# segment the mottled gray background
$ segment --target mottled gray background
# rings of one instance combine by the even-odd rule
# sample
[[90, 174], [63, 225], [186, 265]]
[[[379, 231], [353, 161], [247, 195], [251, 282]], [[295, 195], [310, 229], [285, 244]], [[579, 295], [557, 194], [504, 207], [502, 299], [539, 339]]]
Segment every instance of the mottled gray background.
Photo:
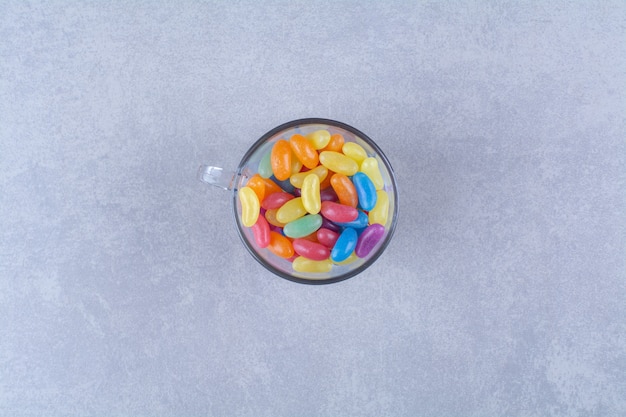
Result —
[[[0, 416], [626, 416], [626, 2], [611, 2], [317, 2], [3, 1], [0, 7]], [[249, 145], [272, 127], [293, 119], [313, 116], [337, 119], [365, 131], [386, 151], [400, 180], [400, 223], [392, 244], [376, 264], [355, 278], [330, 286], [300, 285], [277, 278], [259, 266], [239, 243], [226, 193], [203, 185], [194, 178], [197, 165], [206, 162], [233, 169]]]

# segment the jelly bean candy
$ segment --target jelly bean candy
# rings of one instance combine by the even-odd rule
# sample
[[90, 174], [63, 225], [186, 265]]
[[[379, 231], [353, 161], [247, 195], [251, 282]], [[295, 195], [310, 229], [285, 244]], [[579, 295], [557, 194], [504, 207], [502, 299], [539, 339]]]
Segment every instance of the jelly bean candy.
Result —
[[316, 231], [316, 235], [318, 242], [330, 248], [332, 248], [338, 239], [339, 235], [336, 231], [331, 230], [327, 228], [322, 227]]
[[308, 140], [303, 136], [298, 134], [294, 134], [290, 139], [290, 144], [293, 151], [298, 160], [302, 163], [301, 164], [310, 169], [315, 168], [319, 163], [319, 157], [317, 152], [309, 140]]
[[315, 149], [319, 150], [327, 146], [331, 138], [331, 134], [326, 130], [317, 130], [307, 135], [307, 138]]
[[283, 229], [283, 233], [288, 237], [295, 238], [300, 238], [308, 235], [315, 232], [320, 228], [322, 223], [322, 219], [321, 215], [317, 214], [309, 214], [290, 222], [285, 225]]
[[[349, 227], [355, 229], [361, 229], [367, 227], [368, 223], [368, 215], [364, 212], [360, 210], [357, 210], [357, 217], [355, 220], [347, 222], [335, 222], [335, 224], [341, 227]], [[323, 207], [322, 212], [323, 214]]]
[[290, 258], [294, 255], [294, 251], [292, 243], [289, 239], [277, 232], [271, 230], [270, 235], [270, 241], [267, 247], [271, 252], [278, 256], [286, 259]]
[[246, 184], [246, 186], [252, 189], [258, 197], [259, 201], [263, 201], [265, 194], [265, 182], [263, 178], [259, 174], [255, 174], [250, 178]]
[[359, 211], [356, 208], [352, 207], [329, 201], [324, 201], [321, 205], [321, 212], [323, 216], [332, 221], [336, 223], [344, 223], [348, 222], [353, 221], [358, 218]]
[[301, 188], [305, 178], [310, 174], [314, 174], [318, 176], [320, 180], [320, 183], [325, 180], [328, 174], [328, 169], [323, 166], [318, 166], [308, 171], [295, 174], [290, 177], [290, 181], [291, 185], [297, 188]]
[[295, 220], [305, 215], [307, 212], [303, 205], [301, 197], [297, 197], [286, 202], [276, 213], [276, 219], [280, 222], [286, 224]]
[[321, 191], [320, 194], [320, 198], [322, 202], [325, 201], [331, 201], [335, 202], [338, 201], [338, 197], [335, 191], [331, 188], [327, 188], [327, 189]]
[[264, 248], [268, 246], [270, 242], [270, 228], [269, 224], [264, 216], [259, 215], [256, 223], [252, 226], [252, 230], [255, 240], [257, 244], [260, 248]]
[[285, 203], [295, 197], [292, 194], [284, 192], [276, 192], [266, 196], [261, 203], [261, 207], [266, 209], [277, 209], [281, 207]]
[[328, 175], [326, 177], [320, 184], [320, 190], [328, 189], [331, 186], [330, 181], [332, 177], [335, 173], [331, 171], [328, 171]]
[[273, 175], [273, 173], [271, 163], [271, 150], [267, 151], [262, 158], [259, 163], [258, 170], [259, 175], [263, 178], [268, 178]]
[[300, 161], [292, 150], [291, 167], [291, 174], [299, 173], [303, 166], [302, 162]]
[[288, 179], [291, 174], [291, 163], [292, 151], [288, 141], [280, 139], [273, 146], [271, 154], [271, 166], [275, 177], [280, 181]]
[[352, 159], [346, 156], [341, 153], [332, 151], [322, 151], [319, 156], [320, 163], [324, 166], [329, 170], [349, 176], [353, 175], [358, 171], [359, 167], [357, 163]]
[[385, 230], [384, 226], [377, 224], [372, 224], [365, 229], [360, 235], [355, 249], [355, 252], [358, 257], [362, 258], [366, 257], [381, 239], [383, 237]]
[[329, 142], [325, 147], [320, 150], [324, 151], [330, 151], [341, 152], [345, 141], [344, 138], [341, 134], [337, 133], [336, 134], [332, 134]]
[[312, 233], [303, 237], [297, 239], [302, 239], [317, 243], [319, 243], [319, 241], [317, 239], [316, 231]]
[[292, 266], [294, 270], [298, 272], [309, 273], [326, 273], [332, 271], [333, 264], [330, 259], [318, 261], [311, 260], [306, 258], [302, 256], [298, 256], [293, 262]]
[[270, 225], [277, 227], [282, 229], [285, 225], [286, 224], [279, 221], [278, 221], [276, 217], [278, 209], [268, 209], [265, 214], [264, 216]]
[[347, 142], [343, 145], [342, 150], [343, 154], [347, 156], [356, 161], [359, 166], [361, 165], [362, 161], [368, 157], [366, 152], [363, 147], [358, 144], [354, 142]]
[[358, 197], [357, 192], [352, 181], [348, 177], [343, 174], [336, 173], [332, 177], [330, 181], [332, 188], [335, 192], [341, 204], [353, 207], [357, 207], [358, 201]]
[[346, 260], [354, 250], [357, 244], [358, 237], [356, 231], [351, 228], [346, 228], [340, 235], [331, 251], [331, 257], [332, 261], [336, 262], [340, 262]]
[[367, 175], [361, 172], [358, 172], [351, 178], [357, 193], [359, 205], [363, 210], [368, 211], [374, 208], [377, 198], [376, 190], [374, 185]]
[[377, 201], [375, 207], [369, 212], [368, 216], [370, 224], [377, 224], [386, 225], [388, 218], [389, 205], [389, 201], [388, 194], [383, 190], [378, 190], [377, 193]]
[[340, 226], [337, 225], [328, 219], [326, 217], [322, 216], [322, 227], [335, 232], [340, 232], [341, 230]]
[[242, 187], [238, 192], [238, 194], [241, 205], [242, 210], [241, 219], [244, 226], [249, 227], [253, 226], [256, 222], [258, 218], [260, 210], [260, 205], [259, 200], [257, 196], [253, 190], [249, 187]]
[[357, 260], [358, 258], [355, 253], [356, 252], [352, 252], [349, 257], [344, 260], [340, 262], [334, 262], [335, 264], [340, 265], [346, 265], [351, 263]]
[[271, 179], [269, 178], [264, 178], [262, 177], [265, 184], [265, 194], [267, 195], [278, 192], [283, 192], [282, 188]]
[[320, 181], [318, 176], [314, 174], [309, 174], [305, 179], [302, 186], [301, 191], [301, 196], [303, 205], [308, 213], [312, 214], [316, 214], [320, 212], [321, 208], [320, 185]]
[[373, 157], [367, 157], [361, 164], [360, 171], [366, 174], [374, 184], [376, 190], [382, 190], [384, 187], [384, 182], [378, 166], [378, 161]]
[[319, 261], [328, 259], [330, 255], [330, 251], [329, 248], [320, 243], [316, 243], [311, 241], [299, 238], [301, 239], [296, 239], [292, 242], [294, 250], [296, 253], [308, 259]]
[[281, 189], [281, 190], [289, 193], [293, 193], [294, 192], [294, 188], [292, 184], [291, 184], [289, 180], [278, 180], [276, 177], [272, 176], [271, 178]]

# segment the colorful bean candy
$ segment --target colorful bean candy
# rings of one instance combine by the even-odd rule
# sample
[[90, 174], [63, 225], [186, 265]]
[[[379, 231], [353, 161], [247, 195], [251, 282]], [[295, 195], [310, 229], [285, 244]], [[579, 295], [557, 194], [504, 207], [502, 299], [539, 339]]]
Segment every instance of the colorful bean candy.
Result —
[[356, 231], [352, 228], [347, 227], [343, 231], [339, 236], [331, 252], [331, 258], [333, 262], [340, 262], [346, 260], [354, 250], [357, 244], [358, 238]]
[[245, 227], [252, 227], [256, 222], [259, 216], [260, 210], [260, 205], [258, 197], [254, 191], [249, 187], [242, 187], [238, 192], [239, 199], [241, 203], [242, 213], [242, 222]]
[[346, 141], [341, 134], [334, 134], [322, 129], [305, 135], [294, 134], [289, 139], [278, 139], [260, 160], [258, 170], [238, 192], [241, 209], [241, 220], [245, 227], [250, 227], [257, 246], [291, 262], [294, 271], [305, 273], [325, 273], [331, 271], [334, 265], [346, 265], [360, 258], [367, 258], [384, 238], [389, 213], [389, 196], [385, 190], [377, 159], [368, 155], [365, 149], [356, 142]]
[[328, 169], [336, 173], [340, 173], [345, 175], [350, 176], [354, 175], [359, 169], [357, 162], [341, 153], [332, 151], [322, 151], [319, 156], [320, 163]]
[[376, 191], [375, 187], [373, 183], [367, 175], [361, 172], [357, 172], [352, 178], [352, 180], [358, 196], [358, 203], [361, 208], [366, 211], [373, 209], [376, 203], [377, 197]]
[[320, 228], [322, 223], [322, 219], [321, 215], [317, 214], [309, 214], [288, 223], [284, 226], [283, 231], [285, 236], [293, 238], [300, 238], [311, 234], [315, 232]]

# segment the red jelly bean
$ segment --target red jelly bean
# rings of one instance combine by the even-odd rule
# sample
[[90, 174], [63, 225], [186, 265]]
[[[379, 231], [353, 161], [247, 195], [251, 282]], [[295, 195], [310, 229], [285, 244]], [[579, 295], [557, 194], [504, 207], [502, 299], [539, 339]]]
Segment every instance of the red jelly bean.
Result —
[[260, 215], [257, 220], [257, 221], [251, 228], [255, 238], [256, 243], [260, 248], [264, 248], [268, 246], [270, 242], [270, 228], [269, 224], [265, 218], [265, 217]]
[[350, 222], [354, 220], [358, 217], [358, 211], [356, 208], [344, 205], [330, 201], [324, 201], [321, 206], [321, 212], [323, 216], [332, 221], [341, 223]]
[[355, 250], [356, 255], [360, 258], [363, 258], [367, 256], [380, 240], [383, 236], [385, 231], [385, 227], [379, 224], [373, 224], [369, 226], [360, 234]]
[[329, 248], [320, 243], [316, 243], [305, 239], [300, 238], [293, 241], [293, 247], [296, 253], [308, 259], [319, 261], [324, 260], [329, 258], [330, 254]]
[[316, 236], [319, 242], [320, 243], [329, 248], [332, 248], [336, 242], [339, 236], [338, 232], [325, 228], [321, 228], [316, 232]]
[[284, 192], [276, 192], [271, 194], [264, 198], [261, 204], [261, 207], [267, 209], [267, 210], [272, 209], [277, 209], [281, 207], [285, 203], [295, 197], [292, 194]]

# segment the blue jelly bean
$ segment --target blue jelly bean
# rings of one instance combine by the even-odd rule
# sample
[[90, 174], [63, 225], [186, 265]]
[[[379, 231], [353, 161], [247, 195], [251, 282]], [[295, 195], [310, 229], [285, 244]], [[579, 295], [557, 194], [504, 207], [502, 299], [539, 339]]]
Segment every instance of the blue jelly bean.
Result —
[[367, 214], [361, 210], [356, 210], [358, 211], [358, 215], [356, 219], [352, 221], [348, 222], [335, 222], [335, 224], [341, 227], [347, 227], [355, 229], [362, 229], [367, 227], [369, 219]]
[[270, 179], [280, 186], [285, 192], [292, 194], [294, 194], [295, 187], [290, 183], [289, 179], [280, 181], [281, 180], [276, 179], [276, 177], [272, 175]]
[[331, 257], [332, 261], [337, 262], [341, 262], [347, 259], [352, 253], [356, 247], [358, 241], [358, 237], [356, 231], [351, 228], [346, 228], [340, 235], [332, 249], [331, 253]]
[[357, 193], [359, 205], [363, 210], [368, 211], [374, 208], [376, 204], [377, 197], [376, 190], [375, 186], [371, 180], [367, 175], [362, 172], [358, 172], [353, 175], [352, 180]]

